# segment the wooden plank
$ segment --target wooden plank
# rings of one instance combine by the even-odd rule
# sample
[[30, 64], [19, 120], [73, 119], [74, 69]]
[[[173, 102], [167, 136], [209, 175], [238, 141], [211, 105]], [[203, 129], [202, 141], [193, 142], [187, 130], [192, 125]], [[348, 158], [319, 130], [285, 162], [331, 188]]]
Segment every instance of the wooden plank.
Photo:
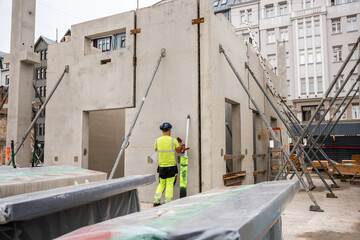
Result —
[[234, 159], [232, 160], [237, 159], [238, 159], [242, 160], [245, 156], [246, 155], [240, 154], [238, 155], [224, 155], [224, 160], [230, 159]]
[[252, 157], [253, 159], [258, 158], [263, 158], [267, 155], [265, 154], [253, 154]]
[[[322, 170], [323, 170], [323, 168], [318, 161], [313, 161], [314, 164], [317, 169]], [[327, 161], [322, 161], [321, 162], [324, 166], [326, 170], [327, 168], [328, 170], [329, 166]]]
[[266, 172], [266, 170], [258, 170], [260, 171], [255, 171], [253, 172], [253, 176], [255, 176], [261, 174], [265, 174]]
[[357, 164], [356, 160], [342, 160], [342, 164]]
[[233, 185], [241, 183], [241, 182], [246, 175], [246, 171], [239, 171], [237, 172], [233, 172], [225, 174], [223, 176], [224, 185], [227, 186]]

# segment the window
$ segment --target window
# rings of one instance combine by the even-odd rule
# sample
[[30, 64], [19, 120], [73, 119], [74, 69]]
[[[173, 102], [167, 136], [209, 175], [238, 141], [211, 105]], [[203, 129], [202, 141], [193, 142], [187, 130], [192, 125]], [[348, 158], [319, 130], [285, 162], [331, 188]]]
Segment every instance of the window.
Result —
[[47, 50], [44, 50], [44, 60], [47, 60]]
[[342, 60], [342, 46], [334, 46], [333, 49], [333, 62], [343, 61]]
[[43, 87], [39, 87], [39, 96], [42, 97], [43, 97]]
[[301, 86], [301, 93], [302, 95], [306, 94], [306, 83], [305, 78], [301, 78], [301, 82], [300, 80]]
[[357, 30], [356, 15], [354, 16], [348, 16], [347, 19], [347, 31], [352, 31]]
[[44, 58], [44, 51], [40, 51], [40, 60], [43, 60]]
[[331, 6], [338, 5], [340, 4], [340, 0], [331, 0]]
[[247, 19], [250, 24], [252, 21], [252, 9], [248, 9], [247, 12]]
[[47, 79], [47, 68], [44, 68], [44, 79]]
[[341, 31], [341, 23], [340, 18], [335, 18], [337, 19], [332, 19], [332, 33], [340, 33]]
[[5, 75], [5, 85], [9, 85], [9, 75]]
[[42, 124], [37, 125], [39, 126], [39, 130], [38, 134], [39, 136], [43, 135], [43, 131]]
[[306, 35], [307, 37], [312, 36], [312, 23], [310, 22], [306, 22]]
[[274, 6], [272, 5], [268, 6], [265, 7], [266, 14], [266, 18], [269, 18], [274, 17]]
[[43, 68], [41, 68], [41, 79], [44, 79], [45, 78], [44, 74], [45, 76], [45, 69]]
[[300, 64], [305, 64], [305, 59], [304, 50], [300, 50], [299, 52], [300, 58]]
[[316, 48], [316, 62], [319, 62], [317, 63], [321, 62], [321, 48]]
[[277, 67], [276, 59], [276, 55], [274, 54], [270, 54], [272, 55], [268, 55], [268, 61], [269, 63], [272, 67], [273, 68]]
[[279, 10], [280, 16], [288, 14], [288, 9], [286, 1], [285, 3], [280, 3], [279, 6]]
[[308, 64], [312, 64], [313, 62], [313, 50], [312, 49], [308, 49], [307, 52], [308, 60]]
[[41, 76], [40, 69], [36, 69], [36, 79], [39, 80], [41, 79]]
[[287, 96], [290, 96], [291, 94], [291, 85], [290, 80], [287, 80]]
[[324, 115], [325, 109], [325, 108], [323, 104], [320, 108], [318, 113], [315, 117], [315, 121], [319, 121], [322, 117]]
[[318, 76], [317, 79], [317, 91], [318, 93], [322, 93], [323, 91], [323, 89], [322, 76]]
[[245, 11], [240, 11], [240, 23], [245, 23]]
[[273, 29], [269, 30], [267, 30], [267, 42], [268, 44], [275, 43], [275, 30]]
[[46, 86], [44, 86], [43, 89], [43, 97], [46, 97]]
[[[359, 57], [359, 52], [358, 48], [356, 48], [350, 59], [351, 60], [357, 60]], [[350, 53], [353, 48], [355, 44], [349, 44], [348, 47]]]
[[320, 24], [319, 20], [315, 20], [314, 22], [315, 28], [315, 35], [320, 35]]
[[288, 39], [288, 31], [287, 27], [282, 27], [284, 28], [280, 28], [280, 41], [287, 41]]
[[314, 94], [315, 90], [314, 92], [314, 78], [313, 77], [309, 77], [309, 92], [310, 94]]
[[[337, 112], [336, 111], [336, 115], [338, 118], [343, 111], [344, 111], [340, 119], [342, 120], [346, 120], [347, 118], [346, 109], [345, 112], [344, 110], [345, 106], [343, 104]], [[339, 104], [336, 104], [336, 110], [339, 106]]]
[[311, 107], [309, 106], [303, 106], [302, 109], [302, 121], [309, 121], [311, 117]]
[[290, 67], [289, 56], [289, 52], [286, 52], [286, 67], [290, 68], [288, 67]]
[[5, 66], [5, 68], [9, 68], [9, 63], [6, 63]]
[[312, 1], [308, 0], [305, 2], [305, 8], [311, 8], [311, 2]]
[[298, 33], [300, 38], [305, 36], [304, 35], [303, 23], [299, 23], [298, 26]]
[[352, 119], [360, 119], [360, 112], [359, 103], [352, 103]]
[[221, 4], [223, 5], [227, 3], [227, 0], [222, 0]]
[[347, 0], [347, 3], [356, 2], [359, 0]]
[[250, 36], [250, 34], [244, 34], [242, 35], [245, 42], [250, 43], [252, 42]]
[[219, 5], [219, 1], [214, 1], [214, 7], [217, 7]]
[[[342, 85], [344, 81], [343, 79], [343, 75], [340, 75], [336, 82], [335, 87], [335, 91], [338, 91]], [[335, 79], [335, 74], [334, 77]]]

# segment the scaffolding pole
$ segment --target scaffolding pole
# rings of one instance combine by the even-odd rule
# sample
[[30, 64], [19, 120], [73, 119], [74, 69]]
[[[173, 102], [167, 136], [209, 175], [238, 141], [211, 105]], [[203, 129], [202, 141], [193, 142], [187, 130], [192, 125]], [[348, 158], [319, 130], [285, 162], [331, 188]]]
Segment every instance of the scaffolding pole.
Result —
[[[250, 68], [246, 62], [245, 64], [245, 68], [247, 68], [249, 72], [255, 81], [258, 86], [261, 90], [273, 109], [278, 116], [292, 138], [295, 139], [296, 137], [291, 128], [281, 114], [263, 87], [258, 80], [255, 75]], [[309, 156], [303, 146], [300, 146], [302, 151], [307, 159], [309, 160], [316, 172], [322, 181], [329, 192], [326, 196], [329, 198], [337, 198], [330, 187], [322, 176], [314, 164], [311, 160]], [[304, 165], [303, 170], [304, 174], [309, 174], [309, 173], [306, 168], [305, 170], [304, 168], [305, 166]], [[308, 181], [309, 185], [309, 189], [312, 189], [310, 188], [310, 184]]]
[[134, 128], [143, 106], [146, 98], [151, 86], [156, 74], [160, 64], [163, 57], [165, 57], [165, 49], [161, 49], [161, 53], [159, 58], [158, 59], [153, 72], [152, 76], [144, 93], [140, 103], [137, 109], [137, 111], [133, 119], [129, 130], [124, 140], [123, 141], [121, 148], [111, 172], [110, 177], [109, 175], [109, 180], [113, 178], [114, 175], [116, 170], [124, 151], [128, 146], [130, 137]]
[[34, 125], [37, 120], [38, 119], [45, 108], [45, 107], [51, 98], [58, 86], [62, 80], [66, 72], [67, 74], [69, 70], [69, 66], [67, 64], [62, 74], [56, 83], [54, 87], [47, 98], [46, 99], [44, 103], [36, 115], [25, 133], [25, 134], [21, 141], [17, 146], [14, 153], [14, 156], [17, 156], [16, 155], [23, 145], [26, 139]]
[[[316, 116], [319, 112], [321, 107], [322, 106], [332, 90], [341, 74], [345, 68], [350, 59], [352, 55], [356, 49], [360, 41], [360, 36], [349, 54], [338, 71], [338, 72], [332, 82], [331, 82], [329, 87], [324, 95], [321, 100], [321, 101], [317, 107], [314, 114], [311, 118], [303, 131], [300, 136], [296, 141], [293, 150], [289, 153], [290, 157], [295, 151], [308, 131]], [[279, 178], [281, 173], [287, 165], [285, 163], [280, 169], [277, 176], [276, 175], [275, 180]], [[297, 155], [294, 161], [295, 164], [296, 162], [299, 157], [299, 155]], [[336, 99], [340, 92], [340, 91], [338, 91], [335, 97]]]
[[312, 211], [323, 212], [323, 211], [320, 207], [303, 179], [296, 169], [296, 168], [293, 163], [290, 159], [289, 156], [285, 150], [283, 145], [275, 133], [270, 124], [262, 112], [260, 108], [242, 80], [239, 74], [235, 68], [225, 52], [225, 51], [221, 45], [219, 45], [219, 52], [223, 54], [230, 67], [234, 73], [243, 88], [251, 101], [257, 110], [263, 121], [267, 127], [273, 139], [280, 145], [282, 153], [283, 153], [285, 157], [287, 162], [289, 163], [296, 173], [296, 174], [299, 179], [299, 180], [309, 196], [314, 205], [311, 205], [309, 210]]

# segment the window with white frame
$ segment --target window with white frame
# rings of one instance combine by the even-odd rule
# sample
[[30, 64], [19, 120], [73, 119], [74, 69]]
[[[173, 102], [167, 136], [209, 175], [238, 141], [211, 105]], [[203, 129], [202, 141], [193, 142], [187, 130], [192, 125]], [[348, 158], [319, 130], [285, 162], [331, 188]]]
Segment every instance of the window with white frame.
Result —
[[360, 112], [359, 103], [352, 103], [352, 119], [360, 119]]
[[291, 94], [291, 85], [290, 80], [287, 80], [287, 96], [290, 96]]
[[47, 50], [44, 50], [44, 60], [47, 60]]
[[331, 6], [339, 5], [340, 4], [340, 0], [330, 0], [331, 2]]
[[347, 0], [347, 3], [356, 2], [359, 0]]
[[306, 35], [307, 37], [312, 36], [312, 25], [311, 21], [307, 22], [306, 23]]
[[305, 3], [305, 8], [308, 9], [306, 8], [311, 8], [311, 0], [306, 0]]
[[290, 52], [286, 52], [286, 67], [288, 67], [289, 69], [290, 66], [289, 53]]
[[248, 34], [244, 34], [242, 35], [245, 42], [250, 43], [251, 43], [250, 34], [246, 33]]
[[298, 34], [300, 38], [303, 37], [304, 37], [304, 28], [303, 23], [299, 23], [298, 26]]
[[[335, 92], [339, 90], [344, 81], [343, 79], [343, 75], [340, 75], [335, 84]], [[335, 79], [335, 74], [334, 77]]]
[[300, 60], [300, 64], [305, 64], [305, 54], [304, 50], [300, 50], [299, 52]]
[[[338, 118], [344, 109], [345, 107], [343, 104], [338, 111], [337, 113], [336, 111], [336, 115]], [[346, 120], [347, 118], [347, 114], [345, 110], [340, 119], [342, 120]], [[339, 106], [339, 104], [336, 104], [336, 108], [335, 111]]]
[[350, 86], [352, 86], [355, 82], [358, 77], [358, 74], [356, 73], [352, 75], [350, 79]]
[[275, 43], [275, 30], [273, 29], [269, 29], [271, 30], [267, 30], [267, 42], [268, 44]]
[[353, 31], [357, 30], [357, 22], [356, 15], [352, 16], [348, 16], [347, 19], [347, 31]]
[[313, 62], [313, 49], [308, 49], [307, 52], [308, 60], [308, 64], [312, 64]]
[[[359, 57], [359, 52], [358, 48], [356, 48], [350, 59], [351, 60], [357, 60]], [[350, 44], [349, 43], [348, 48], [349, 51], [350, 53], [353, 48], [355, 44]]]
[[320, 35], [320, 21], [319, 20], [315, 20], [314, 23], [315, 29], [315, 33], [316, 37], [318, 35]]
[[323, 87], [322, 76], [317, 76], [317, 91], [318, 93], [322, 93], [323, 91]]
[[269, 18], [274, 17], [274, 6], [272, 5], [267, 5], [269, 6], [265, 6], [266, 16], [266, 18]]
[[252, 21], [252, 9], [248, 9], [247, 12], [247, 20], [250, 24]]
[[284, 27], [280, 28], [280, 41], [288, 41], [288, 29], [287, 27]]
[[45, 79], [45, 69], [43, 68], [41, 68], [41, 79]]
[[321, 54], [321, 48], [316, 48], [316, 61], [317, 63], [321, 62], [321, 57], [322, 59]]
[[5, 75], [5, 85], [9, 85], [9, 75]]
[[227, 3], [227, 0], [222, 0], [221, 4], [223, 5]]
[[214, 7], [217, 7], [219, 5], [219, 1], [214, 1]]
[[268, 55], [268, 59], [267, 57], [269, 63], [272, 67], [273, 68], [277, 67], [276, 56], [276, 54], [272, 54]]
[[315, 90], [314, 89], [314, 78], [313, 77], [309, 77], [309, 92], [310, 94], [314, 94]]
[[333, 62], [343, 61], [342, 60], [342, 46], [334, 46], [333, 49]]
[[287, 2], [282, 2], [284, 3], [279, 3], [279, 10], [280, 16], [288, 14], [288, 7]]
[[245, 15], [245, 11], [243, 10], [244, 11], [240, 11], [240, 23], [245, 23], [245, 19], [246, 19]]
[[340, 33], [341, 31], [341, 22], [340, 18], [336, 18], [331, 20], [332, 22], [332, 33]]
[[41, 79], [41, 75], [40, 68], [39, 68], [37, 69], [36, 70], [36, 79], [39, 80]]
[[306, 94], [306, 82], [305, 78], [301, 78], [300, 80], [301, 86], [301, 93], [302, 95]]
[[43, 60], [44, 58], [44, 51], [42, 49], [40, 52], [40, 60]]

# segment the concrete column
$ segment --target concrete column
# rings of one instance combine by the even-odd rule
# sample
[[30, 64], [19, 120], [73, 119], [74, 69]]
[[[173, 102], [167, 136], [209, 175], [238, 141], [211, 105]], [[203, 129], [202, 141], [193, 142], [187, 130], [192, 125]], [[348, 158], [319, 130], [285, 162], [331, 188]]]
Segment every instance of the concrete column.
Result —
[[[7, 130], [7, 146], [10, 147], [11, 140], [14, 140], [15, 144], [21, 141], [21, 139], [29, 126], [31, 122], [32, 87], [33, 75], [33, 65], [39, 62], [39, 55], [34, 52], [35, 11], [36, 9], [36, 0], [13, 0], [12, 5], [12, 18], [11, 45], [10, 54], [5, 56], [5, 62], [10, 63], [10, 73], [9, 94]], [[24, 167], [28, 167], [31, 157], [29, 137], [21, 149], [17, 154], [16, 159], [17, 163]]]

